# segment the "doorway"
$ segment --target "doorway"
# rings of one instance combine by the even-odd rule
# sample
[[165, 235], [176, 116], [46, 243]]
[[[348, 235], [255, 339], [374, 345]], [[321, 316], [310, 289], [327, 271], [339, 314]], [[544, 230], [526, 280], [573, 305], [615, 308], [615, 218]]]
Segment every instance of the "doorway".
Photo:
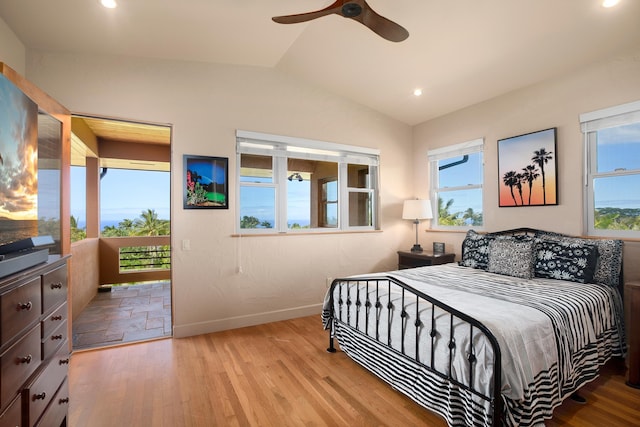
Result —
[[170, 236], [171, 232], [171, 125], [144, 123], [127, 120], [77, 115], [72, 115], [71, 167], [71, 265], [73, 350], [86, 349], [172, 336], [172, 301]]

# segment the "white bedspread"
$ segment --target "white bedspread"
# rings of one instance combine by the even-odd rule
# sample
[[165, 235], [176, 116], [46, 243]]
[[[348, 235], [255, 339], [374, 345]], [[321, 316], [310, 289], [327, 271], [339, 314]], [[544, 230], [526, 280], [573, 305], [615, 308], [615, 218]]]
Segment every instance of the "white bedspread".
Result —
[[[421, 292], [478, 320], [492, 332], [499, 344], [502, 356], [501, 394], [511, 402], [534, 402], [541, 399], [545, 408], [554, 408], [571, 392], [595, 376], [600, 365], [612, 355], [624, 354], [621, 301], [616, 290], [602, 285], [578, 283], [547, 279], [528, 280], [494, 274], [452, 264], [353, 277], [377, 277], [392, 276]], [[411, 357], [416, 357], [415, 332], [408, 333], [417, 315], [424, 324], [431, 321], [430, 307], [425, 304], [416, 309], [415, 303], [408, 299], [403, 303], [400, 289], [393, 289], [391, 298], [394, 309], [389, 320], [386, 306], [377, 310], [382, 325], [391, 324], [391, 347]], [[359, 324], [358, 329], [375, 338], [375, 316], [371, 315], [366, 322], [363, 307], [367, 292], [354, 283], [334, 298], [335, 315], [341, 314], [343, 322], [353, 325], [357, 316]], [[491, 393], [490, 376], [492, 355], [484, 337], [477, 333], [472, 339], [476, 361], [473, 387], [485, 393]], [[457, 381], [467, 385], [469, 375], [468, 350], [470, 346], [467, 329], [460, 332], [458, 322], [454, 320], [455, 354], [449, 375]], [[439, 371], [442, 366], [448, 366], [449, 317], [436, 309], [435, 314], [438, 334], [435, 344], [435, 363]], [[431, 355], [430, 326], [418, 332], [419, 348], [417, 357], [424, 363]], [[369, 289], [369, 297], [373, 301], [387, 291], [376, 290], [376, 297]], [[325, 299], [325, 314], [330, 310], [330, 298], [328, 293]], [[405, 307], [405, 321], [400, 318], [401, 307]], [[524, 413], [535, 412], [536, 408], [525, 408]], [[344, 303], [347, 297], [353, 302], [349, 305]], [[387, 341], [385, 329], [381, 341]]]

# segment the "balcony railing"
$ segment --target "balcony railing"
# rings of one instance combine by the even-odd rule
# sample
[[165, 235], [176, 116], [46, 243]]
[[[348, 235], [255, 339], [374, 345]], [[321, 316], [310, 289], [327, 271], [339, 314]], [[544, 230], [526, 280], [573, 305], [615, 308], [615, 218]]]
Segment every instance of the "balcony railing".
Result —
[[161, 246], [141, 246], [119, 247], [119, 269], [120, 273], [135, 271], [147, 271], [171, 268], [170, 245], [163, 245]]
[[135, 237], [103, 237], [99, 238], [100, 274], [100, 285], [148, 281], [171, 280], [170, 249], [170, 236], [137, 236]]

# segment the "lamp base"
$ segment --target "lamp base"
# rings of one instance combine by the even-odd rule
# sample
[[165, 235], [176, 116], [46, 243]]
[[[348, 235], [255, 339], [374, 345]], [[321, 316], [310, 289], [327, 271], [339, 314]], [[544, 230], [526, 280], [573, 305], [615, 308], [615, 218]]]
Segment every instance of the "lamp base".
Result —
[[418, 244], [416, 244], [411, 248], [411, 252], [423, 252], [423, 248]]

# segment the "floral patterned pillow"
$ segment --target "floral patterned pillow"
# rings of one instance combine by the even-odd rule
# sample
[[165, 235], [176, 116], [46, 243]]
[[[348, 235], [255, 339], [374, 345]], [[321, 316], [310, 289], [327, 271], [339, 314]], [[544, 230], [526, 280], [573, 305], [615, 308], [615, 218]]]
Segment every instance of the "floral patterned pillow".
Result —
[[459, 265], [478, 269], [487, 270], [488, 266], [489, 244], [495, 238], [492, 236], [479, 234], [473, 230], [469, 230], [462, 244], [462, 259], [459, 263]]
[[534, 275], [534, 242], [530, 240], [510, 239], [495, 239], [489, 243], [488, 271], [493, 273], [512, 276], [527, 279], [531, 279]]
[[536, 256], [534, 269], [536, 277], [565, 280], [582, 283], [593, 283], [598, 257], [598, 250], [597, 246], [578, 242], [573, 242], [545, 240], [539, 240], [536, 244]]
[[549, 241], [559, 241], [590, 245], [595, 245], [598, 250], [598, 258], [593, 280], [596, 283], [601, 283], [615, 287], [619, 285], [622, 265], [623, 247], [623, 241], [614, 239], [585, 239], [568, 236], [558, 233], [543, 231], [539, 231], [536, 235], [538, 238]]

